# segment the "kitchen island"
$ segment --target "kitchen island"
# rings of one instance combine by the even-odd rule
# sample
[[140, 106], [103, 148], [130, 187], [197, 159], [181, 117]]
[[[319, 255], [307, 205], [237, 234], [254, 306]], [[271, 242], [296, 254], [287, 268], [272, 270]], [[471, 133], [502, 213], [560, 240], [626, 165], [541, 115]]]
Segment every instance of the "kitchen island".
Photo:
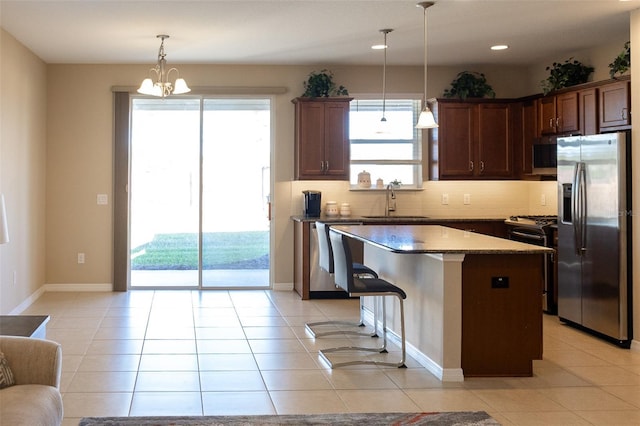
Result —
[[[542, 359], [542, 313], [543, 257], [550, 249], [437, 225], [384, 225], [348, 226], [334, 225], [332, 229], [364, 243], [364, 261], [384, 278], [402, 288], [407, 294], [405, 309], [407, 352], [442, 381], [463, 381], [464, 377], [483, 376], [531, 376], [533, 359]], [[387, 310], [387, 324], [391, 331], [400, 330], [397, 306]], [[365, 306], [371, 308], [368, 300]]]

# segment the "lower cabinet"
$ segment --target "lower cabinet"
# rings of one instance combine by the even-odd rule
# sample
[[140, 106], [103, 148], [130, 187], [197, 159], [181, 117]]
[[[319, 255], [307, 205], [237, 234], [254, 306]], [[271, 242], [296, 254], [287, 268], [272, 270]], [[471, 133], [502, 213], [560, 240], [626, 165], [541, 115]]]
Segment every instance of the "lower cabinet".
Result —
[[[300, 295], [303, 300], [312, 299], [339, 299], [348, 298], [348, 294], [343, 290], [335, 286], [332, 276], [327, 272], [320, 268], [318, 262], [318, 250], [316, 230], [314, 221], [294, 221], [294, 290]], [[355, 240], [350, 240], [349, 242], [354, 262], [363, 262], [363, 243]]]
[[540, 296], [543, 284], [542, 270], [540, 266], [540, 254], [530, 254], [502, 256], [498, 255], [469, 254], [465, 256], [462, 268], [462, 356], [461, 363], [465, 377], [502, 376], [532, 376], [532, 359], [542, 359], [542, 301]]

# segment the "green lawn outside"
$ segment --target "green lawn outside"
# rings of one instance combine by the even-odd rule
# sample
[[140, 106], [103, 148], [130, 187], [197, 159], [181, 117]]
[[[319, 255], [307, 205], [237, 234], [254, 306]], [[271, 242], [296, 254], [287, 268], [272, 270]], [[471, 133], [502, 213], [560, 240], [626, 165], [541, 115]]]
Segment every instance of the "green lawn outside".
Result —
[[[203, 234], [203, 270], [214, 269], [269, 269], [269, 231], [249, 231], [247, 232], [216, 232]], [[198, 270], [198, 233], [181, 233], [179, 234], [161, 234], [155, 235], [152, 241], [132, 249], [131, 270]]]

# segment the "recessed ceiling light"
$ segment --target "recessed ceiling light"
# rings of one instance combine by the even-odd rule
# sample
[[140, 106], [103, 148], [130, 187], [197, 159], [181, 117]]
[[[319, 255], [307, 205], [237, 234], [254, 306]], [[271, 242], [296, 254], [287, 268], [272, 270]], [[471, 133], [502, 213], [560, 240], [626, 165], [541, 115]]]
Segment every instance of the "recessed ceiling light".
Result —
[[504, 50], [508, 49], [508, 45], [493, 45], [495, 46], [491, 46], [491, 50]]

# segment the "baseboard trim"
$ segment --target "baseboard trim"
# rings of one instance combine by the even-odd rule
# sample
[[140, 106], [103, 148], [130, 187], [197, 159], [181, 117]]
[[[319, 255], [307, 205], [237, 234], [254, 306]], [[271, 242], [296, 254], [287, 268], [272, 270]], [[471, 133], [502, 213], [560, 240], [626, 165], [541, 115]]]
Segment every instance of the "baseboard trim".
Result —
[[[464, 382], [464, 376], [462, 368], [444, 368], [409, 342], [406, 342], [406, 353], [414, 359], [427, 370], [436, 376], [440, 380], [444, 382]], [[398, 346], [401, 346], [401, 337], [392, 330], [387, 330], [387, 336], [388, 340]], [[364, 308], [364, 321], [370, 324], [373, 324], [374, 318], [373, 312], [366, 308]], [[378, 329], [382, 330], [382, 323], [378, 322]]]
[[9, 315], [19, 315], [32, 305], [45, 291], [45, 286], [42, 286], [11, 311], [10, 310]]
[[272, 289], [272, 290], [277, 291], [290, 291], [294, 290], [294, 288], [293, 283], [274, 283]]
[[46, 284], [43, 286], [45, 291], [50, 292], [113, 292], [113, 284], [109, 283], [95, 283], [93, 284]]

